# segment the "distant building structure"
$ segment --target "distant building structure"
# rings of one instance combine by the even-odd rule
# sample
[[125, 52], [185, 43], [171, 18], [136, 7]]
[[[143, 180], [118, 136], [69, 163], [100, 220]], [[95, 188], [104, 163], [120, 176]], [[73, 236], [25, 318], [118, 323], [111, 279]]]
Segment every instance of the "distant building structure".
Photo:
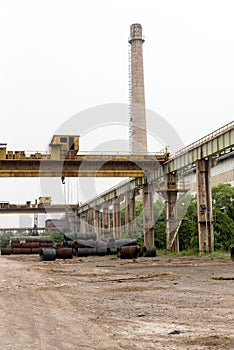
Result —
[[45, 214], [39, 214], [38, 217], [38, 227], [45, 227], [45, 223], [47, 219], [47, 215]]
[[22, 215], [19, 215], [19, 227], [23, 227], [24, 228], [28, 227], [29, 228], [33, 226], [33, 222], [32, 217], [31, 215], [20, 214]]
[[65, 218], [61, 218], [63, 219], [47, 219], [45, 222], [45, 231], [62, 231], [66, 228], [69, 228], [69, 223], [67, 219]]

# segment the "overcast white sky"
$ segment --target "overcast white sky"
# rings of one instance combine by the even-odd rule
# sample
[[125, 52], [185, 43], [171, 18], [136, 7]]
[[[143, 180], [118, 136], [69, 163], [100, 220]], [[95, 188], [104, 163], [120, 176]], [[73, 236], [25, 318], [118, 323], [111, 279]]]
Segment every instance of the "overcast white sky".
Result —
[[[0, 66], [0, 113], [1, 117], [0, 142], [6, 142], [8, 150], [44, 150], [56, 129], [69, 118], [82, 110], [98, 105], [115, 102], [128, 103], [128, 44], [129, 28], [132, 23], [138, 22], [142, 24], [145, 37], [144, 50], [144, 61], [146, 106], [164, 117], [167, 121], [180, 135], [185, 145], [232, 121], [234, 113], [234, 23], [233, 18], [234, 4], [232, 0], [139, 0], [112, 1], [104, 0], [95, 1], [59, 0], [0, 0], [0, 41], [1, 45]], [[38, 188], [35, 182], [24, 179], [0, 179], [1, 199], [13, 202], [22, 202], [39, 197]]]

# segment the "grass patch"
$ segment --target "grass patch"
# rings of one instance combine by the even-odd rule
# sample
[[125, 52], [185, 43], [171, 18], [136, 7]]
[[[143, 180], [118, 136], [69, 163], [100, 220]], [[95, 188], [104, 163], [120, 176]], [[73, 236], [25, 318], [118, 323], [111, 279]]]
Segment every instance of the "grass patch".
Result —
[[230, 254], [229, 252], [217, 250], [218, 251], [215, 251], [211, 253], [206, 253], [198, 254], [198, 256], [202, 258], [203, 257], [217, 258], [224, 259], [230, 258]]
[[186, 250], [178, 252], [167, 254], [165, 250], [157, 250], [157, 256], [178, 256], [176, 257], [183, 256], [194, 256], [200, 258], [213, 258], [226, 259], [230, 259], [230, 252], [218, 250], [211, 253], [200, 253], [196, 250], [188, 249], [190, 250]]

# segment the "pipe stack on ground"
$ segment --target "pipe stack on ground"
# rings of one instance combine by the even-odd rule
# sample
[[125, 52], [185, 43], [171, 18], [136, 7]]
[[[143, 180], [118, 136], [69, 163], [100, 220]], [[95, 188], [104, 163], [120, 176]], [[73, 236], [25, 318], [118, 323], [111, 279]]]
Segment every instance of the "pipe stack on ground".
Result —
[[40, 257], [41, 260], [44, 261], [52, 261], [56, 260], [56, 250], [53, 248], [41, 248], [39, 253]]
[[11, 242], [11, 247], [6, 249], [7, 248], [2, 248], [1, 251], [1, 255], [20, 254], [37, 254], [39, 253], [41, 248], [51, 248], [53, 243], [51, 237], [49, 236], [23, 236], [21, 237], [12, 237]]
[[139, 256], [140, 252], [140, 246], [136, 245], [137, 246], [122, 246], [117, 248], [117, 254], [119, 258], [124, 259], [135, 259]]
[[1, 251], [1, 255], [11, 255], [12, 253], [12, 248], [2, 248]]
[[146, 257], [156, 257], [156, 247], [154, 246], [144, 246], [142, 247], [141, 247], [139, 256]]
[[54, 261], [57, 259], [72, 259], [73, 257], [73, 252], [72, 248], [56, 248], [58, 249], [52, 248], [41, 248], [39, 253], [41, 261]]
[[68, 242], [72, 242], [80, 240], [86, 241], [89, 240], [93, 240], [93, 241], [97, 240], [97, 236], [95, 232], [79, 233], [80, 232], [74, 233], [70, 232], [68, 233], [64, 233], [64, 245], [68, 244]]
[[56, 249], [56, 258], [59, 259], [72, 259], [73, 257], [73, 249], [71, 248], [60, 248]]
[[76, 241], [66, 241], [65, 243], [67, 247], [72, 247], [73, 249], [73, 255], [78, 256], [82, 256], [97, 255], [101, 256], [113, 254], [117, 254], [117, 248], [123, 246], [130, 246], [137, 245], [137, 241], [135, 240], [124, 239], [120, 240], [116, 240], [112, 238], [107, 242], [99, 240], [94, 240], [89, 238], [88, 240], [77, 239]]

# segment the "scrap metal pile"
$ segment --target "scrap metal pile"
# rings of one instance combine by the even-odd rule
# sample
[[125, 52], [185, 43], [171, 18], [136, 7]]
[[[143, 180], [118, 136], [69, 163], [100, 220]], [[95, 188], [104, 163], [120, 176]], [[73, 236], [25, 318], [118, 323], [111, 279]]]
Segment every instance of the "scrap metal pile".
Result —
[[117, 240], [111, 237], [108, 241], [98, 240], [96, 234], [97, 233], [88, 232], [90, 233], [68, 233], [64, 234], [64, 239], [63, 243], [57, 243], [55, 247], [53, 247], [53, 242], [51, 236], [33, 236], [13, 237], [11, 240], [11, 247], [1, 249], [1, 255], [20, 254], [39, 254], [41, 261], [52, 261], [58, 259], [70, 259], [74, 256], [81, 257], [96, 255], [102, 256], [115, 254], [122, 259], [135, 259], [141, 256], [148, 257], [152, 257], [156, 256], [156, 248], [154, 247], [139, 246], [136, 239], [123, 239]]
[[156, 256], [156, 247], [142, 247], [138, 245], [136, 239], [122, 239], [118, 240], [111, 238], [107, 241], [98, 240], [96, 234], [96, 233], [91, 232], [89, 233], [68, 233], [64, 234], [64, 246], [73, 248], [73, 255], [76, 256], [102, 255], [108, 255], [117, 254], [118, 257], [123, 258], [136, 258], [139, 256]]
[[8, 248], [2, 248], [1, 251], [1, 255], [22, 254], [39, 254], [41, 248], [51, 248], [53, 243], [52, 238], [49, 236], [22, 236], [20, 237], [13, 237], [11, 238], [10, 247]]

